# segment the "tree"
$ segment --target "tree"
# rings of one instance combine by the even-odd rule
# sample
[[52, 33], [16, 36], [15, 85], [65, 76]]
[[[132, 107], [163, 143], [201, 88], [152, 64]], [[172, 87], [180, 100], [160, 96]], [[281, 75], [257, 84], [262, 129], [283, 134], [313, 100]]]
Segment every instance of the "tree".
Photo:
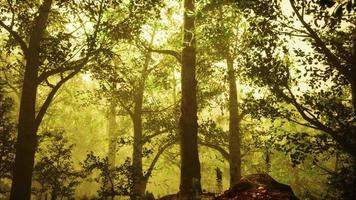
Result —
[[[121, 1], [116, 2], [102, 0], [93, 4], [91, 1], [75, 2], [44, 0], [38, 8], [36, 3], [27, 4], [26, 2], [16, 4], [10, 1], [4, 4], [4, 9], [10, 11], [2, 16], [5, 20], [0, 21], [0, 26], [8, 32], [12, 38], [21, 49], [25, 62], [25, 69], [21, 97], [15, 165], [12, 186], [11, 199], [29, 199], [30, 195], [31, 181], [35, 150], [37, 143], [37, 131], [50, 104], [55, 95], [64, 83], [80, 72], [87, 63], [100, 51], [104, 51], [107, 40], [100, 40], [104, 37], [99, 37], [103, 32], [107, 33], [108, 29], [111, 36], [118, 38], [129, 38], [132, 32], [138, 31], [135, 21], [141, 17], [143, 13], [149, 12], [151, 8], [155, 6], [157, 1], [149, 2], [146, 4], [136, 4], [136, 2], [125, 2], [128, 9], [123, 12], [123, 18], [115, 24], [106, 23], [111, 20], [114, 15], [110, 13], [104, 17], [104, 12], [110, 10], [109, 5], [119, 9]], [[73, 32], [65, 31], [65, 23], [60, 24], [57, 31], [54, 19], [63, 17], [62, 19], [70, 16], [76, 19], [84, 33], [84, 39], [81, 44], [76, 41], [76, 31]], [[37, 88], [42, 84], [48, 85], [51, 89], [37, 114], [36, 107]], [[63, 8], [67, 8], [67, 16], [62, 12], [54, 12], [55, 9]], [[93, 30], [86, 30], [85, 23], [93, 23]], [[54, 85], [50, 83], [50, 79], [55, 79], [60, 77], [60, 80]], [[26, 11], [29, 9], [37, 10], [38, 15]], [[82, 20], [84, 15], [89, 21]], [[22, 13], [28, 13], [29, 16], [23, 16]], [[10, 25], [6, 25], [6, 21], [10, 21]], [[76, 15], [78, 13], [82, 13], [82, 16]], [[77, 44], [73, 48], [71, 44]], [[15, 17], [19, 19], [14, 21]], [[54, 30], [52, 33], [48, 30]]]
[[34, 157], [37, 141], [36, 134], [38, 127], [41, 117], [36, 120], [35, 113], [36, 97], [38, 70], [40, 59], [39, 57], [40, 45], [46, 25], [52, 2], [51, 0], [48, 0], [43, 2], [39, 10], [39, 14], [35, 21], [33, 30], [30, 37], [28, 46], [21, 37], [10, 28], [1, 23], [1, 25], [7, 29], [20, 45], [25, 56], [26, 61], [26, 66], [22, 90], [18, 129], [18, 133], [16, 149], [16, 153], [13, 177], [11, 193], [10, 199], [29, 199], [30, 197], [32, 173], [34, 162]]
[[[31, 182], [35, 151], [37, 144], [37, 131], [54, 95], [64, 83], [80, 71], [90, 57], [88, 53], [84, 58], [67, 63], [63, 66], [55, 65], [55, 69], [40, 69], [41, 66], [46, 65], [43, 63], [49, 62], [48, 67], [54, 62], [65, 61], [65, 60], [55, 60], [59, 57], [50, 57], [54, 54], [59, 53], [64, 53], [64, 59], [69, 55], [66, 55], [68, 49], [61, 49], [63, 52], [53, 52], [51, 48], [44, 49], [44, 41], [53, 42], [57, 39], [64, 40], [69, 39], [60, 35], [56, 37], [47, 36], [46, 29], [49, 23], [51, 9], [53, 4], [60, 6], [63, 4], [59, 2], [55, 3], [51, 0], [44, 0], [38, 9], [38, 16], [29, 16], [28, 22], [34, 26], [26, 30], [21, 30], [17, 31], [13, 28], [19, 24], [15, 24], [14, 18], [26, 9], [30, 9], [23, 3], [15, 5], [11, 2], [4, 6], [9, 8], [11, 19], [10, 17], [11, 24], [7, 25], [2, 21], [0, 21], [0, 26], [6, 30], [21, 49], [26, 63], [24, 73], [20, 107], [17, 142], [16, 147], [16, 153], [11, 193], [11, 199], [30, 199]], [[37, 87], [45, 82], [53, 88], [36, 115], [36, 107]], [[47, 79], [51, 76], [60, 73], [62, 77], [55, 86], [50, 84]], [[16, 23], [25, 23], [20, 20]], [[70, 71], [66, 76], [63, 73]], [[31, 4], [30, 6], [36, 7], [36, 5]], [[62, 48], [63, 43], [59, 43]]]
[[238, 11], [234, 5], [219, 4], [212, 9], [209, 16], [209, 8], [216, 2], [212, 2], [210, 5], [208, 4], [206, 13], [202, 20], [208, 20], [213, 26], [204, 28], [203, 31], [205, 31], [204, 35], [211, 41], [207, 42], [212, 45], [214, 49], [213, 51], [216, 55], [217, 59], [221, 59], [225, 60], [227, 68], [227, 80], [229, 87], [228, 103], [229, 115], [229, 147], [228, 145], [229, 153], [230, 177], [230, 187], [234, 186], [241, 178], [241, 128], [240, 123], [244, 114], [239, 109], [237, 85], [236, 82], [237, 81], [235, 65], [239, 52], [240, 47], [241, 49], [240, 42], [236, 39], [244, 37], [238, 34], [244, 31], [243, 28], [242, 16], [235, 15]]
[[184, 0], [184, 23], [183, 27], [184, 31], [182, 56], [181, 81], [182, 90], [181, 109], [181, 114], [179, 122], [179, 128], [181, 152], [181, 177], [180, 190], [179, 194], [181, 199], [193, 199], [198, 197], [202, 192], [200, 180], [201, 179], [200, 172], [200, 165], [198, 151], [197, 136], [198, 132], [197, 111], [197, 103], [196, 96], [197, 92], [196, 69], [196, 53], [195, 19], [195, 15], [194, 0]]
[[[160, 156], [164, 153], [164, 150], [173, 145], [176, 141], [173, 137], [162, 143], [157, 143], [158, 149], [147, 170], [144, 170], [144, 158], [151, 155], [153, 151], [145, 147], [154, 137], [157, 141], [157, 137], [172, 132], [174, 128], [169, 120], [164, 123], [159, 116], [168, 114], [167, 118], [174, 114], [175, 105], [169, 105], [168, 108], [162, 108], [161, 102], [157, 99], [153, 102], [148, 102], [146, 92], [147, 92], [146, 85], [149, 80], [152, 73], [160, 73], [165, 76], [166, 71], [161, 69], [161, 61], [156, 65], [152, 65], [152, 53], [149, 49], [153, 44], [157, 29], [156, 25], [152, 25], [152, 32], [148, 31], [149, 37], [149, 41], [143, 41], [139, 32], [128, 44], [121, 44], [120, 47], [131, 50], [132, 55], [118, 55], [113, 52], [115, 59], [108, 59], [111, 55], [109, 54], [97, 60], [99, 68], [95, 66], [92, 71], [95, 77], [100, 81], [101, 91], [107, 95], [108, 100], [117, 102], [117, 108], [111, 107], [113, 115], [120, 113], [129, 116], [133, 125], [133, 130], [132, 177], [132, 187], [130, 191], [130, 195], [132, 199], [140, 199], [144, 198], [148, 181]], [[159, 83], [153, 83], [154, 89], [161, 87]], [[156, 113], [152, 116], [150, 113]], [[145, 127], [148, 122], [149, 126]], [[108, 152], [113, 154], [116, 152]], [[172, 120], [176, 119], [173, 116]]]
[[[351, 9], [349, 15], [342, 15], [337, 12], [333, 14], [329, 14], [321, 7], [312, 2], [308, 5], [298, 4], [294, 1], [290, 0], [291, 6], [294, 12], [304, 29], [304, 33], [307, 34], [308, 41], [314, 49], [314, 53], [319, 56], [319, 61], [328, 67], [325, 71], [329, 76], [332, 74], [336, 84], [341, 79], [349, 84], [353, 109], [355, 110], [356, 106], [356, 102], [355, 98], [356, 94], [356, 53], [355, 55], [356, 49], [356, 27], [354, 26], [356, 17]], [[344, 150], [354, 157], [356, 157], [356, 151], [354, 147], [356, 140], [355, 127], [350, 124], [345, 124], [343, 129], [336, 130], [317, 120], [304, 116], [303, 118], [307, 121], [330, 135], [341, 145]], [[318, 20], [322, 20], [325, 24], [322, 30], [320, 25], [316, 24], [316, 27], [313, 28], [306, 20], [303, 13], [301, 13], [300, 9], [304, 9], [307, 14], [313, 10], [316, 12], [313, 17], [313, 21]], [[351, 23], [347, 28], [341, 29], [341, 23]], [[338, 31], [332, 32], [323, 32], [321, 31], [336, 29]], [[304, 109], [299, 109], [301, 113], [305, 112]], [[324, 75], [325, 79], [328, 75], [326, 74]], [[344, 111], [348, 107], [342, 108]]]
[[[311, 134], [311, 129], [318, 133], [330, 136], [336, 143], [337, 148], [350, 156], [344, 161], [344, 165], [350, 173], [354, 167], [353, 161], [355, 157], [355, 133], [353, 103], [353, 74], [355, 18], [353, 11], [332, 12], [324, 5], [320, 6], [318, 1], [295, 2], [291, 0], [290, 4], [293, 11], [293, 15], [284, 16], [278, 8], [267, 15], [271, 17], [249, 22], [249, 26], [252, 40], [249, 45], [253, 55], [246, 59], [247, 72], [245, 77], [254, 77], [253, 82], [260, 87], [268, 89], [270, 93], [266, 93], [265, 97], [258, 100], [262, 113], [267, 114], [271, 119], [281, 118], [301, 126]], [[290, 40], [296, 40], [301, 38], [303, 42], [303, 47], [292, 46]], [[351, 189], [344, 198], [353, 198], [355, 192]], [[342, 179], [353, 182], [355, 175], [351, 173], [349, 178]], [[282, 33], [286, 36], [278, 36]], [[296, 131], [302, 135], [302, 131]], [[300, 26], [295, 26], [296, 22]]]

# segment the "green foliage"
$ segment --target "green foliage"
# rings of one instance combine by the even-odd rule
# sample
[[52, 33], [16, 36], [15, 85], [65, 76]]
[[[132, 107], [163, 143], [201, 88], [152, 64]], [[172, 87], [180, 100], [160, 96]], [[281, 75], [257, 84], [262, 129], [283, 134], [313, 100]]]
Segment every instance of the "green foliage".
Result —
[[356, 183], [356, 170], [355, 163], [352, 163], [354, 162], [349, 160], [345, 160], [343, 161], [344, 165], [337, 170], [336, 173], [332, 174], [329, 178], [329, 187], [334, 196], [335, 199], [354, 199], [356, 196], [356, 192], [354, 187], [353, 187]]
[[132, 170], [131, 161], [128, 157], [121, 165], [113, 167], [110, 166], [107, 157], [103, 158], [97, 156], [92, 152], [88, 152], [86, 160], [81, 164], [87, 173], [92, 173], [95, 171], [99, 172], [98, 176], [94, 180], [101, 185], [98, 191], [99, 196], [104, 199], [108, 197], [123, 196], [130, 196], [131, 192], [132, 182]]
[[[287, 14], [281, 0], [231, 1], [205, 0], [196, 2], [196, 22], [198, 99], [199, 119], [199, 142], [221, 152], [212, 156], [213, 151], [201, 152], [202, 169], [210, 170], [217, 160], [223, 169], [228, 168], [222, 156], [228, 161], [227, 101], [229, 97], [225, 64], [227, 58], [233, 58], [239, 87], [238, 95], [241, 124], [243, 163], [243, 171], [247, 173], [267, 171], [287, 182], [301, 177], [300, 195], [308, 190], [311, 196], [325, 196], [334, 199], [353, 199], [356, 191], [346, 189], [355, 184], [355, 166], [349, 153], [355, 152], [356, 117], [353, 110], [350, 86], [352, 82], [351, 75], [354, 68], [354, 40], [356, 27], [355, 2], [351, 0], [290, 0], [295, 7]], [[34, 194], [74, 198], [74, 190], [78, 187], [81, 193], [98, 190], [100, 198], [131, 194], [133, 174], [137, 173], [127, 157], [132, 153], [133, 137], [129, 134], [133, 127], [129, 122], [133, 117], [139, 93], [143, 93], [142, 114], [143, 137], [138, 140], [142, 145], [143, 167], [142, 173], [148, 180], [154, 167], [160, 170], [152, 176], [149, 187], [166, 184], [164, 192], [156, 189], [155, 193], [174, 192], [175, 170], [179, 169], [178, 148], [169, 148], [177, 141], [177, 128], [180, 111], [179, 62], [173, 58], [180, 56], [182, 30], [180, 1], [166, 0], [83, 0], [79, 1], [57, 0], [53, 4], [43, 39], [40, 43], [40, 60], [38, 84], [38, 105], [45, 101], [49, 92], [71, 72], [84, 73], [70, 81], [57, 92], [40, 128], [41, 132], [53, 127], [67, 130], [67, 135], [60, 131], [47, 132], [40, 138], [34, 174]], [[20, 94], [26, 57], [20, 50], [17, 39], [9, 35], [1, 25], [0, 42], [0, 87], [0, 172], [1, 186], [9, 185], [14, 157], [15, 131], [13, 101], [7, 96]], [[16, 32], [25, 43], [29, 42], [41, 1], [10, 1], [0, 1], [0, 21]], [[116, 154], [118, 166], [112, 167], [108, 163], [105, 131], [107, 112], [109, 103], [115, 104], [114, 114], [118, 126], [115, 133], [122, 134], [116, 138], [119, 150]], [[171, 57], [159, 54], [153, 50], [177, 50], [177, 56]], [[302, 188], [303, 183], [315, 186], [318, 195], [313, 194], [312, 189]], [[77, 163], [85, 157], [83, 173]], [[83, 183], [84, 174], [96, 178]], [[101, 188], [85, 187], [93, 182], [98, 183]], [[303, 175], [290, 175], [293, 170], [299, 171]], [[157, 162], [159, 167], [149, 165], [149, 161]], [[340, 155], [343, 159], [334, 161], [335, 155]], [[156, 161], [164, 151], [163, 161]], [[337, 161], [341, 166], [330, 168]], [[329, 180], [327, 190], [323, 181]], [[153, 35], [152, 44], [147, 40]], [[87, 81], [81, 78], [85, 76], [90, 76]], [[96, 152], [86, 155], [87, 150]], [[1, 187], [1, 192], [10, 189]], [[313, 180], [320, 175], [320, 180]]]
[[58, 198], [67, 198], [71, 199], [74, 198], [75, 189], [80, 183], [82, 178], [86, 175], [82, 172], [74, 169], [74, 164], [72, 158], [72, 153], [74, 145], [69, 143], [69, 142], [64, 136], [64, 131], [50, 131], [43, 134], [40, 139], [40, 144], [38, 148], [38, 155], [36, 163], [34, 169], [33, 181], [37, 182], [40, 186], [39, 188], [35, 187], [33, 191], [36, 195], [41, 196], [46, 193], [49, 193], [53, 199]]
[[[8, 192], [5, 186], [3, 181], [9, 181], [12, 177], [12, 169], [14, 161], [15, 155], [15, 125], [11, 117], [11, 113], [13, 108], [13, 100], [9, 97], [7, 95], [4, 91], [1, 85], [0, 86], [0, 193]], [[0, 78], [0, 83], [2, 84], [1, 80]]]

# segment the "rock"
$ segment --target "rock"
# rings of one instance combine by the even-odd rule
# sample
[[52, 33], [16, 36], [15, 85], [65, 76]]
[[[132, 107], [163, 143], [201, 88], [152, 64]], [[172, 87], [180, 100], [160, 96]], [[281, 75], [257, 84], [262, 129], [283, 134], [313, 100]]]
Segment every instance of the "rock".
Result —
[[229, 199], [238, 200], [299, 200], [294, 194], [290, 186], [280, 183], [275, 180], [267, 174], [254, 174], [242, 178], [237, 184], [222, 194], [215, 197], [215, 200], [225, 200]]

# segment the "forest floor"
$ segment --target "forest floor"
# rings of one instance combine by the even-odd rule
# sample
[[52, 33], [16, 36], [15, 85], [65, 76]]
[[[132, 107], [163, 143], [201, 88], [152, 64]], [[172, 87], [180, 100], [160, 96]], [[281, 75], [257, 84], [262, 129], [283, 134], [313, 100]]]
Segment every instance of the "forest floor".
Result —
[[[238, 183], [233, 187], [219, 195], [215, 195], [212, 193], [206, 193], [201, 196], [201, 200], [230, 200], [228, 199], [237, 200], [299, 200], [294, 194], [290, 186], [280, 183], [275, 180], [267, 174], [252, 174], [254, 175], [249, 175], [242, 178], [239, 183]], [[177, 195], [169, 195], [161, 198], [160, 200], [172, 200], [177, 199]]]

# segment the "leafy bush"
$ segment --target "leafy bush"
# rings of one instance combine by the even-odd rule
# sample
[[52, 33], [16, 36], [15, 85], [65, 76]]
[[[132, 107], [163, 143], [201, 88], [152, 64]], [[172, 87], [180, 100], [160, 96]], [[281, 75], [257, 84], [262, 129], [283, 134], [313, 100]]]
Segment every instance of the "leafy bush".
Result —
[[94, 180], [101, 185], [98, 191], [99, 196], [102, 198], [110, 197], [114, 198], [116, 196], [129, 196], [132, 185], [132, 171], [131, 161], [128, 157], [120, 166], [110, 166], [108, 158], [109, 157], [101, 158], [97, 156], [92, 152], [88, 152], [86, 160], [82, 164], [82, 165], [86, 172], [90, 174], [95, 172], [95, 171], [100, 173]]
[[54, 199], [58, 197], [65, 197], [69, 199], [73, 199], [76, 186], [80, 183], [81, 179], [85, 177], [83, 172], [74, 169], [72, 158], [72, 152], [74, 145], [69, 143], [67, 139], [64, 137], [64, 133], [61, 131], [54, 131], [50, 132], [46, 132], [41, 136], [40, 140], [40, 144], [38, 150], [38, 159], [35, 165], [34, 170], [33, 181], [37, 182], [40, 187], [34, 187], [33, 192], [41, 196], [50, 193], [51, 198]]

